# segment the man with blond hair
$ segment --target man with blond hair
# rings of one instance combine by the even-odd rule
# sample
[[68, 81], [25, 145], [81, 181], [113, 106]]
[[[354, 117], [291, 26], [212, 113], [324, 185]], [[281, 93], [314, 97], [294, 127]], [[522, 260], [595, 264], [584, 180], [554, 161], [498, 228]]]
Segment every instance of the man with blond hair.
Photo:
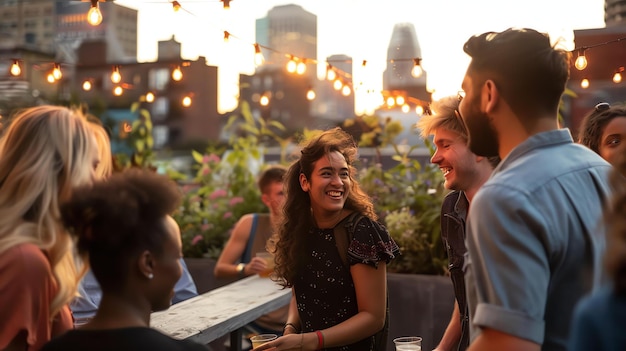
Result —
[[426, 138], [432, 135], [436, 149], [431, 159], [432, 163], [437, 165], [441, 170], [445, 179], [444, 186], [452, 191], [445, 197], [441, 211], [441, 235], [448, 255], [450, 276], [453, 284], [456, 301], [451, 319], [439, 344], [435, 350], [440, 351], [465, 350], [469, 343], [469, 318], [466, 299], [463, 269], [465, 251], [465, 221], [469, 208], [470, 202], [476, 192], [489, 177], [499, 158], [488, 158], [475, 155], [468, 148], [468, 132], [463, 122], [458, 116], [459, 97], [455, 96], [449, 96], [434, 102], [431, 107], [432, 114], [423, 116], [416, 125], [421, 131], [421, 137]]

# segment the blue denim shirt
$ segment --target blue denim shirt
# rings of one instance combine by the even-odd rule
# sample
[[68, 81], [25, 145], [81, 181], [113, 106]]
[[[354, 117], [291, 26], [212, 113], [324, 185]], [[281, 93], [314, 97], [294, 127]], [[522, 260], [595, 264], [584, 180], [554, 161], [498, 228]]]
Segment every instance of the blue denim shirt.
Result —
[[[79, 295], [70, 304], [70, 308], [76, 321], [86, 320], [94, 317], [96, 313], [102, 297], [102, 292], [98, 282], [90, 269], [79, 284], [78, 289]], [[172, 305], [198, 295], [198, 293], [194, 282], [183, 259], [181, 257], [182, 275], [175, 285], [174, 290], [175, 294], [172, 300]]]
[[476, 194], [469, 211], [466, 243], [469, 252], [465, 262], [465, 278], [471, 321], [471, 335], [472, 341], [480, 332], [480, 328], [491, 328], [542, 345], [542, 350], [566, 350], [569, 326], [574, 307], [580, 298], [600, 285], [602, 271], [602, 257], [605, 246], [605, 233], [602, 223], [603, 208], [610, 195], [608, 176], [611, 166], [594, 152], [573, 142], [568, 129], [562, 129], [540, 133], [532, 136], [516, 147], [496, 168], [490, 178]]

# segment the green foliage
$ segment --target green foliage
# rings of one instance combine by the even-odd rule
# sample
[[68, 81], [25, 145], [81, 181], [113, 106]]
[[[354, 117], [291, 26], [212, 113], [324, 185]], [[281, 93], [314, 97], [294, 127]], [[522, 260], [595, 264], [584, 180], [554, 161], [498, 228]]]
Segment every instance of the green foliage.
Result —
[[[391, 158], [398, 163], [389, 169], [383, 170], [380, 164], [367, 165], [359, 171], [359, 180], [362, 187], [374, 201], [377, 212], [401, 250], [401, 255], [388, 265], [389, 272], [425, 274], [446, 274], [447, 256], [440, 237], [440, 209], [446, 191], [443, 185], [444, 180], [438, 168], [431, 165], [422, 165], [410, 155], [420, 146], [400, 147], [394, 143], [394, 139], [402, 130], [400, 125], [388, 119], [383, 122], [370, 115], [367, 129], [361, 136], [359, 143], [360, 147], [376, 144], [392, 146], [396, 154]], [[426, 146], [433, 152], [433, 145], [425, 139]], [[374, 120], [379, 120], [379, 127], [375, 126]]]

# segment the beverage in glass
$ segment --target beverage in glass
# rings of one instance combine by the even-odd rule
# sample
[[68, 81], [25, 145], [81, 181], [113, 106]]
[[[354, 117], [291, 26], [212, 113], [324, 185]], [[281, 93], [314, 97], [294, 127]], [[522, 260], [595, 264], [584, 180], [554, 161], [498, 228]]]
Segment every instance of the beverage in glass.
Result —
[[422, 337], [400, 337], [393, 340], [397, 351], [421, 351], [421, 345]]
[[263, 344], [271, 341], [276, 339], [278, 335], [274, 334], [259, 334], [261, 335], [256, 335], [250, 338], [252, 345], [253, 349]]

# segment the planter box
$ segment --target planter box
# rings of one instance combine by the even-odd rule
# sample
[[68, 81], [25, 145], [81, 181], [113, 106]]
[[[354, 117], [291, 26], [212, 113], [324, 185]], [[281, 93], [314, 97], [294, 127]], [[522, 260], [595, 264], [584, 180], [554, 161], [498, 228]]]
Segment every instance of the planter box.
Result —
[[422, 350], [431, 350], [437, 346], [449, 322], [454, 306], [454, 292], [451, 280], [446, 276], [439, 276], [410, 274], [388, 273], [388, 286], [390, 310], [390, 317], [389, 334], [387, 346], [387, 351], [396, 351], [392, 339], [403, 336], [422, 336]]

